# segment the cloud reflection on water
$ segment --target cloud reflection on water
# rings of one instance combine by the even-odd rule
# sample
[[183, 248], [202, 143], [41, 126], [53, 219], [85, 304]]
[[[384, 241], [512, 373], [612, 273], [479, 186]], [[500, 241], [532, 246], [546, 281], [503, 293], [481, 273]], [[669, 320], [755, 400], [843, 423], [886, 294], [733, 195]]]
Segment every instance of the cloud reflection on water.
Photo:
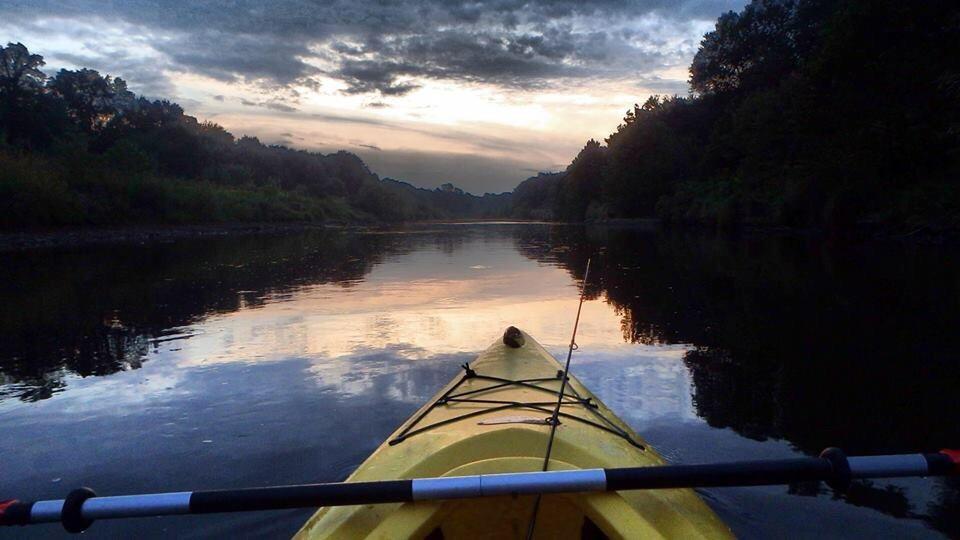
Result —
[[[303, 287], [277, 298], [265, 297], [256, 306], [209, 318], [191, 327], [192, 338], [176, 343], [177, 351], [164, 354], [181, 368], [221, 363], [275, 361], [293, 357], [310, 359], [318, 385], [335, 387], [342, 393], [362, 393], [369, 390], [361, 373], [386, 369], [404, 369], [388, 364], [397, 360], [424, 361], [450, 355], [470, 357], [487, 347], [508, 324], [521, 326], [557, 356], [564, 354], [575, 314], [578, 288], [565, 269], [536, 263], [518, 253], [510, 243], [492, 244], [488, 240], [476, 239], [460, 244], [455, 250], [427, 249], [392, 257], [347, 289], [334, 283]], [[598, 299], [584, 304], [578, 338], [577, 366], [588, 366], [592, 357], [629, 362], [639, 376], [618, 379], [624, 384], [647, 378], [658, 379], [657, 398], [645, 391], [650, 403], [669, 402], [677, 417], [695, 418], [690, 401], [690, 382], [681, 359], [688, 346], [650, 346], [624, 343], [621, 327], [622, 317], [612, 306]], [[389, 358], [372, 361], [371, 354], [380, 351]], [[670, 377], [650, 377], [670, 372]]]
[[[357, 348], [382, 349], [405, 343], [408, 357], [415, 359], [423, 354], [480, 351], [508, 324], [520, 325], [547, 346], [567, 343], [576, 307], [577, 289], [564, 269], [536, 265], [513, 251], [499, 250], [496, 254], [525, 264], [505, 273], [496, 262], [486, 272], [460, 275], [478, 253], [490, 254], [482, 243], [474, 241], [447, 255], [442, 266], [423, 262], [421, 253], [404, 255], [374, 270], [367, 278], [348, 289], [330, 284], [305, 288], [287, 295], [280, 301], [267, 300], [261, 305], [208, 319], [195, 326], [196, 337], [183, 344], [185, 356], [208, 362], [296, 355], [335, 357], [349, 356]], [[603, 301], [586, 302], [578, 343], [608, 350], [624, 348], [619, 315]], [[410, 268], [420, 278], [407, 279]]]

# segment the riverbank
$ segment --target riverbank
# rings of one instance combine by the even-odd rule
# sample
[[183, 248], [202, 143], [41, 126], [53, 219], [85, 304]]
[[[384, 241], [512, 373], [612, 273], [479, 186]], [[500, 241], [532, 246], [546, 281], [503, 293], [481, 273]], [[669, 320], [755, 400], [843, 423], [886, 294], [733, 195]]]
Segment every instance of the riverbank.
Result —
[[0, 252], [48, 248], [76, 247], [86, 245], [109, 244], [140, 244], [172, 241], [177, 239], [232, 235], [255, 234], [268, 234], [337, 228], [342, 229], [364, 227], [360, 225], [347, 225], [339, 223], [237, 223], [235, 224], [101, 227], [25, 231], [0, 233]]

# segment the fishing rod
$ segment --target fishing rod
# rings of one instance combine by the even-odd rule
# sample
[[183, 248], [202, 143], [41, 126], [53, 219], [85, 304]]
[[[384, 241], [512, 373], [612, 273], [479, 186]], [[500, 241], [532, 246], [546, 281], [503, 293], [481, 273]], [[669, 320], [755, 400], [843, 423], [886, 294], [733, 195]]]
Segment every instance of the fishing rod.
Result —
[[68, 532], [84, 532], [95, 520], [120, 518], [377, 504], [513, 495], [684, 488], [777, 485], [803, 481], [825, 481], [837, 491], [844, 491], [854, 479], [960, 475], [960, 450], [942, 450], [936, 453], [863, 456], [847, 456], [838, 448], [827, 448], [819, 457], [687, 465], [583, 469], [392, 480], [280, 486], [208, 491], [158, 493], [120, 496], [97, 496], [90, 488], [79, 488], [69, 493], [65, 499], [24, 502], [16, 499], [0, 501], [0, 525], [23, 525], [60, 522]]
[[[542, 467], [543, 473], [548, 470], [552, 448], [559, 422], [559, 415], [567, 383], [569, 379], [569, 371], [573, 351], [577, 349], [576, 337], [579, 321], [586, 293], [591, 261], [588, 257], [582, 282], [580, 298], [561, 380], [561, 384], [554, 410], [549, 420], [551, 426]], [[534, 502], [526, 536], [527, 540], [532, 539], [536, 525], [542, 495], [538, 494]]]

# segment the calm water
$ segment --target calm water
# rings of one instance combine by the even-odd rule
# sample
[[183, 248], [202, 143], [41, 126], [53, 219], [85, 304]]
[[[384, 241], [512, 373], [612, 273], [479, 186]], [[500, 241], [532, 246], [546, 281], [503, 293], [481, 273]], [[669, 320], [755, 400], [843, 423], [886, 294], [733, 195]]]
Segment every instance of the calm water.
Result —
[[[831, 248], [809, 239], [747, 238], [540, 225], [439, 225], [378, 233], [325, 232], [188, 240], [145, 246], [115, 246], [0, 255], [0, 497], [60, 498], [75, 486], [88, 485], [105, 495], [342, 480], [396, 427], [511, 323], [526, 329], [558, 357], [569, 340], [584, 263], [595, 258], [572, 371], [667, 458], [677, 463], [812, 455], [833, 444], [858, 454], [960, 447], [960, 331], [960, 272], [955, 248], [890, 245]], [[822, 485], [704, 490], [706, 501], [742, 537], [812, 537], [837, 536], [934, 537], [960, 535], [960, 481], [914, 479], [858, 483], [843, 497]], [[87, 534], [93, 537], [138, 536], [291, 535], [309, 515], [309, 510], [97, 522]], [[0, 530], [0, 537], [61, 535], [59, 525]]]

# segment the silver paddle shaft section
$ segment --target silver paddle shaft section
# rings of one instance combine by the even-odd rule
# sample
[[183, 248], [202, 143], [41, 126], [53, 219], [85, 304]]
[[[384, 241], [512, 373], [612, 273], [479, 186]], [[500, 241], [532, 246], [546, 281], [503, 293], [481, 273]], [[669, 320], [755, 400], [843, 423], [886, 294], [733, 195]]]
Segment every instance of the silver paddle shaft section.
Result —
[[[543, 472], [495, 474], [414, 479], [410, 481], [412, 500], [429, 500], [484, 497], [500, 495], [600, 491], [606, 490], [606, 477], [604, 469], [586, 469]], [[190, 501], [193, 492], [172, 492], [154, 494], [94, 497], [85, 501], [80, 509], [82, 517], [89, 520], [114, 518], [143, 517], [192, 513]], [[60, 522], [64, 500], [35, 501], [30, 512], [31, 523]], [[401, 498], [395, 502], [404, 502]], [[343, 483], [346, 488], [350, 483]]]
[[422, 500], [483, 497], [500, 495], [600, 491], [605, 491], [607, 486], [605, 469], [584, 469], [527, 473], [510, 473], [453, 477], [414, 479], [412, 484], [413, 500]]
[[[124, 517], [145, 517], [191, 513], [190, 504], [191, 492], [171, 492], [165, 493], [121, 496], [95, 497], [84, 501], [81, 511], [83, 517], [91, 520]], [[60, 522], [64, 500], [37, 501], [30, 510], [31, 521], [35, 523]]]

